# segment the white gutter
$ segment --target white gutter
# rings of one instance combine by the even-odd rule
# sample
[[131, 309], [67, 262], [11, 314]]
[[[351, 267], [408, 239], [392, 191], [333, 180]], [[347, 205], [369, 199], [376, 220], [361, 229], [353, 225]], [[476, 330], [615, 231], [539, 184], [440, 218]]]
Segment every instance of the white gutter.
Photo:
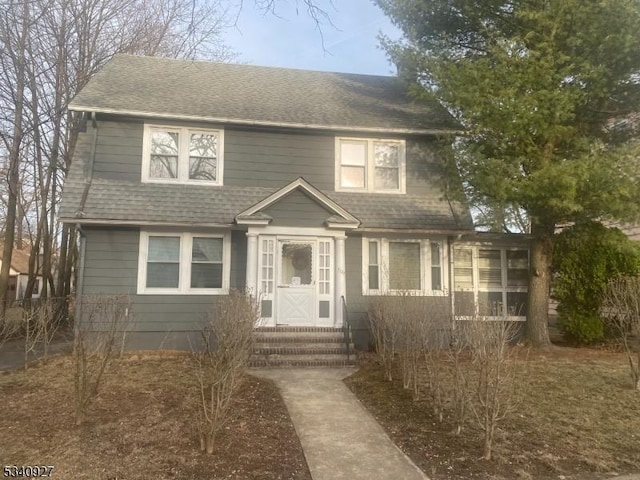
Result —
[[313, 130], [353, 131], [375, 133], [413, 134], [434, 135], [463, 134], [461, 130], [446, 129], [422, 129], [400, 128], [383, 128], [371, 127], [322, 124], [311, 124], [292, 122], [285, 122], [254, 120], [246, 120], [233, 118], [200, 116], [194, 115], [174, 114], [105, 108], [100, 108], [73, 104], [68, 107], [70, 111], [124, 115], [146, 118], [210, 122], [216, 123], [240, 125], [291, 128], [297, 128]]

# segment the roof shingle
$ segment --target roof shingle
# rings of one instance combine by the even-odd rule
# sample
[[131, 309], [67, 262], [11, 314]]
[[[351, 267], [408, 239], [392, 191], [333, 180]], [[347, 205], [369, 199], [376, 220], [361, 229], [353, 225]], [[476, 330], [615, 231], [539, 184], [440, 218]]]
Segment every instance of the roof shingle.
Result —
[[406, 93], [406, 85], [394, 77], [325, 72], [183, 60], [117, 55], [104, 67], [72, 101], [70, 106], [71, 110], [135, 114], [144, 117], [184, 118], [252, 125], [273, 125], [344, 130], [435, 133], [460, 129], [452, 117], [434, 100], [413, 101]]

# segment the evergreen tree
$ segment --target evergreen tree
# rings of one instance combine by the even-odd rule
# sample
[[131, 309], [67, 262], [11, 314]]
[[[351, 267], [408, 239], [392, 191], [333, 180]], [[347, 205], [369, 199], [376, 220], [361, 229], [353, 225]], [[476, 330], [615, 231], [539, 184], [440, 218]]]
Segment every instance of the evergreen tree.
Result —
[[526, 212], [534, 239], [532, 243], [527, 333], [531, 345], [549, 345], [547, 322], [553, 235], [557, 224], [602, 218], [637, 219], [640, 211], [639, 167], [638, 129], [640, 106], [640, 0], [375, 0], [404, 34], [402, 42], [382, 41], [388, 53], [413, 83], [413, 91], [418, 95], [435, 95], [463, 125], [467, 133], [456, 143], [455, 165], [473, 202], [488, 205], [503, 218], [510, 212]]

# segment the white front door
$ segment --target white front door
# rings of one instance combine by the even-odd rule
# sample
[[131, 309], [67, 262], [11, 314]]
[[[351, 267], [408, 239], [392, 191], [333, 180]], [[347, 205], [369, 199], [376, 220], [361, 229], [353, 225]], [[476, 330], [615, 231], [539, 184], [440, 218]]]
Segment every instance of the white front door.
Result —
[[316, 299], [316, 278], [317, 274], [316, 255], [316, 242], [312, 240], [278, 240], [278, 261], [276, 314], [277, 324], [284, 324], [294, 326], [311, 326], [316, 325], [317, 318]]

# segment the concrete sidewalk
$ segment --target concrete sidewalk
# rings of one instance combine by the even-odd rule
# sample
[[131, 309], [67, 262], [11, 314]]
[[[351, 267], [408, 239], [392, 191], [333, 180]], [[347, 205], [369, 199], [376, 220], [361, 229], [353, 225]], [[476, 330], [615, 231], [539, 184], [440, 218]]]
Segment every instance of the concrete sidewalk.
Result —
[[355, 372], [354, 368], [318, 368], [314, 369], [252, 369], [250, 373], [274, 380], [280, 390], [301, 442], [313, 480], [338, 480], [342, 479], [357, 480], [428, 480], [413, 462], [395, 446], [379, 424], [367, 411], [344, 384], [342, 379]]

